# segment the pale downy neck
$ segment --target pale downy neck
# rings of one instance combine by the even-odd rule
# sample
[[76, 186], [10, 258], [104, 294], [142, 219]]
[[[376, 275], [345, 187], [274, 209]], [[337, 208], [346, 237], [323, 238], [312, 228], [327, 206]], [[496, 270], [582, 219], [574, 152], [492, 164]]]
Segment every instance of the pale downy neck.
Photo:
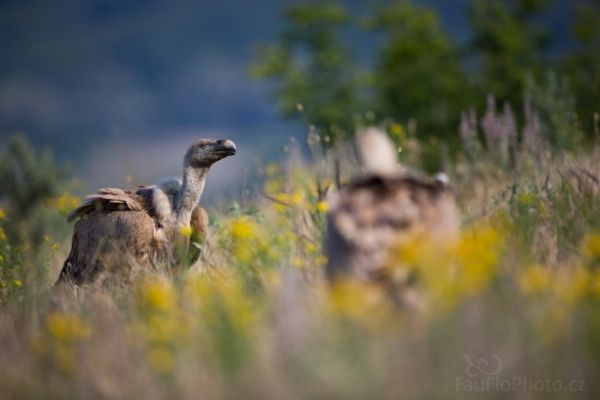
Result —
[[198, 204], [204, 188], [207, 175], [209, 168], [193, 168], [189, 166], [184, 168], [183, 181], [175, 199], [175, 208], [176, 224], [188, 226], [190, 223], [192, 213]]

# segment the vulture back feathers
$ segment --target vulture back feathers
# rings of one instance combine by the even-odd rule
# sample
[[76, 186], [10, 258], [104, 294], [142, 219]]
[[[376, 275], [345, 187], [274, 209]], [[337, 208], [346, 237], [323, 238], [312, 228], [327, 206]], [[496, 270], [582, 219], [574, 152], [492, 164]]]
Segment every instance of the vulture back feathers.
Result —
[[[359, 159], [365, 168], [365, 174], [358, 177], [342, 188], [332, 201], [328, 217], [326, 251], [328, 258], [326, 273], [331, 282], [344, 277], [350, 277], [369, 282], [386, 280], [386, 268], [394, 263], [392, 249], [415, 237], [425, 237], [433, 246], [456, 240], [459, 229], [459, 212], [452, 192], [447, 183], [439, 179], [421, 178], [409, 175], [397, 162], [393, 146], [385, 133], [374, 129], [370, 129], [359, 135], [357, 142]], [[393, 151], [395, 156], [389, 157]]]
[[133, 267], [138, 266], [153, 268], [165, 241], [158, 232], [149, 198], [140, 196], [133, 191], [109, 188], [100, 190], [95, 194], [87, 197], [83, 203], [68, 216], [70, 221], [77, 219], [74, 229], [71, 250], [57, 281], [79, 284], [96, 282], [103, 274], [118, 274], [119, 279], [129, 276]]

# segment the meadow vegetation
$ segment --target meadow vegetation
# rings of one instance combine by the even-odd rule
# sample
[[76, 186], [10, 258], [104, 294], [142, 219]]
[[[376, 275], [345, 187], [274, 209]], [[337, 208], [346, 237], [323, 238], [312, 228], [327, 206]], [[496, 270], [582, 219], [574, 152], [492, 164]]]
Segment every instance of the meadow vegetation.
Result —
[[[307, 121], [306, 143], [290, 142], [278, 161], [258, 166], [256, 183], [245, 198], [209, 209], [210, 227], [199, 262], [189, 268], [140, 271], [128, 286], [53, 289], [53, 284], [69, 250], [71, 228], [65, 216], [79, 201], [76, 181], [47, 155], [38, 154], [19, 136], [0, 154], [0, 397], [5, 398], [452, 398], [600, 398], [600, 118], [598, 112], [598, 1], [578, 2], [572, 28], [577, 45], [558, 59], [549, 60], [547, 30], [541, 17], [550, 0], [472, 1], [468, 11], [473, 40], [460, 46], [445, 32], [434, 11], [402, 0], [381, 2], [385, 5], [364, 17], [330, 0], [291, 7], [284, 12], [284, 31], [279, 38], [262, 49], [251, 72], [273, 82], [275, 98], [284, 113]], [[360, 172], [350, 142], [356, 129], [371, 125], [383, 127], [398, 147], [400, 162], [414, 170], [448, 173], [462, 213], [462, 233], [457, 242], [439, 249], [417, 239], [397, 245], [389, 260], [391, 275], [406, 283], [400, 290], [411, 291], [418, 307], [399, 307], [380, 286], [349, 280], [329, 286], [322, 271], [327, 260], [323, 248], [330, 194]], [[370, 63], [355, 63], [356, 54], [343, 36], [354, 29], [383, 39]]]
[[[521, 126], [506, 124], [506, 110], [489, 109], [474, 126], [465, 112], [459, 134], [464, 150], [441, 161], [450, 175], [463, 215], [463, 232], [459, 242], [446, 249], [429, 248], [424, 242], [404, 243], [395, 250], [389, 268], [402, 264], [400, 275], [410, 274], [410, 288], [419, 298], [418, 310], [396, 306], [379, 286], [346, 280], [329, 288], [322, 275], [326, 260], [322, 245], [328, 207], [327, 193], [360, 172], [349, 146], [343, 143], [324, 153], [319, 136], [309, 131], [307, 153], [292, 141], [280, 161], [259, 168], [260, 181], [249, 200], [210, 210], [211, 226], [200, 262], [188, 269], [139, 273], [131, 286], [57, 291], [51, 287], [69, 247], [69, 228], [63, 217], [78, 200], [58, 186], [39, 195], [43, 218], [29, 219], [20, 216], [16, 201], [3, 193], [0, 215], [0, 388], [5, 398], [107, 398], [339, 397], [466, 398], [480, 394], [463, 385], [485, 376], [469, 375], [479, 361], [502, 360], [494, 379], [548, 380], [563, 389], [537, 391], [513, 386], [525, 398], [563, 398], [598, 393], [597, 378], [600, 368], [600, 146], [595, 142], [568, 152], [552, 146], [551, 138], [559, 133], [548, 133], [539, 125]], [[400, 149], [402, 162], [419, 169], [432, 153], [402, 125], [391, 123], [385, 127]], [[17, 145], [3, 155], [3, 160], [13, 160], [12, 174], [22, 170], [27, 158], [10, 158]], [[491, 397], [504, 397], [508, 394], [495, 385], [484, 392]], [[40, 243], [23, 234], [41, 231]], [[33, 175], [22, 184], [38, 184]]]

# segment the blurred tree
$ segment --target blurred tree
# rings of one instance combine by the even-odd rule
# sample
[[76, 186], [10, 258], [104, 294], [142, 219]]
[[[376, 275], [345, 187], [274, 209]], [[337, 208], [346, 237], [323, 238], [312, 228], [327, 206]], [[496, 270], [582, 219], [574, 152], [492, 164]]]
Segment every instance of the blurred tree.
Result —
[[287, 8], [283, 15], [286, 25], [286, 29], [277, 42], [260, 50], [257, 61], [250, 71], [257, 77], [272, 80], [275, 84], [275, 97], [283, 114], [289, 117], [305, 115], [311, 123], [317, 126], [324, 137], [329, 137], [333, 140], [353, 134], [352, 114], [357, 108], [356, 75], [349, 49], [340, 41], [341, 31], [349, 25], [350, 17], [346, 9], [334, 0], [315, 1]]
[[539, 17], [551, 4], [553, 0], [471, 0], [469, 15], [473, 31], [472, 48], [480, 74], [479, 86], [481, 91], [480, 98], [484, 98], [488, 93], [492, 93], [501, 101], [510, 101], [517, 109], [521, 109], [523, 90], [528, 74], [538, 74], [544, 66], [544, 50], [550, 45], [550, 37], [548, 32]]
[[15, 245], [30, 244], [34, 249], [42, 242], [44, 233], [46, 233], [49, 212], [45, 209], [48, 205], [48, 201], [58, 195], [65, 182], [66, 173], [57, 167], [50, 153], [38, 154], [24, 136], [16, 135], [8, 145], [6, 151], [0, 154], [0, 203], [6, 210], [7, 218], [11, 223], [6, 225], [9, 238]]
[[415, 6], [409, 0], [395, 0], [378, 10], [369, 24], [371, 28], [386, 34], [386, 38], [377, 56], [373, 80], [381, 114], [402, 121], [410, 119], [417, 120], [417, 133], [439, 137], [456, 137], [455, 133], [461, 111], [471, 104], [471, 89], [465, 77], [458, 50], [440, 24], [438, 16], [433, 10]]
[[565, 63], [565, 70], [570, 78], [574, 90], [577, 95], [577, 110], [585, 131], [590, 133], [598, 130], [600, 109], [600, 0], [589, 0], [575, 4], [575, 18], [572, 27], [572, 33], [577, 45], [573, 54], [568, 57]]
[[[335, 141], [352, 135], [357, 125], [363, 122], [355, 116], [368, 109], [376, 112], [364, 114], [369, 124], [388, 118], [403, 123], [408, 122], [406, 131], [416, 132], [416, 139], [433, 138], [442, 140], [427, 142], [442, 144], [458, 137], [456, 131], [461, 111], [483, 101], [492, 93], [501, 105], [511, 104], [517, 120], [523, 119], [524, 97], [539, 109], [546, 126], [562, 130], [551, 138], [554, 145], [571, 147], [579, 141], [576, 121], [571, 112], [574, 106], [587, 125], [600, 119], [597, 115], [600, 96], [600, 58], [596, 49], [600, 47], [600, 0], [585, 0], [575, 5], [576, 15], [573, 31], [578, 47], [565, 64], [563, 73], [572, 83], [557, 76], [544, 80], [548, 71], [557, 65], [549, 56], [551, 41], [545, 13], [553, 4], [553, 0], [472, 0], [468, 8], [472, 32], [471, 44], [461, 49], [444, 30], [435, 11], [427, 7], [417, 6], [410, 0], [381, 0], [365, 26], [368, 34], [379, 40], [380, 47], [375, 53], [373, 62], [360, 62], [361, 67], [370, 68], [369, 73], [360, 73], [351, 56], [353, 50], [342, 39], [347, 37], [357, 18], [335, 0], [313, 1], [289, 7], [284, 12], [285, 30], [275, 43], [262, 49], [252, 70], [254, 76], [272, 81], [275, 87], [274, 96], [285, 116], [304, 117], [318, 127], [322, 137]], [[544, 94], [563, 94], [562, 101], [551, 102]], [[560, 113], [551, 111], [564, 106]]]

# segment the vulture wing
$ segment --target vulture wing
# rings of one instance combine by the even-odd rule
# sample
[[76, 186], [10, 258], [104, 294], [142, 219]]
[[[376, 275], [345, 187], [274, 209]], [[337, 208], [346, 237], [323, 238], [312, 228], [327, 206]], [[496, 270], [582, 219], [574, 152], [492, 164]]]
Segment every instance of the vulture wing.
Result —
[[105, 188], [85, 198], [81, 205], [68, 216], [69, 221], [77, 220], [74, 229], [71, 251], [64, 264], [57, 282], [69, 282], [77, 284], [93, 283], [105, 276], [107, 272], [116, 272], [127, 277], [133, 265], [145, 268], [152, 267], [161, 245], [156, 239], [155, 221], [147, 210], [148, 198], [133, 191], [113, 188]]
[[87, 195], [82, 204], [69, 214], [68, 221], [70, 222], [94, 212], [105, 211], [122, 211], [126, 210], [135, 211], [140, 211], [144, 210], [144, 198], [131, 190], [126, 190], [115, 188], [106, 188], [98, 190], [95, 194]]

